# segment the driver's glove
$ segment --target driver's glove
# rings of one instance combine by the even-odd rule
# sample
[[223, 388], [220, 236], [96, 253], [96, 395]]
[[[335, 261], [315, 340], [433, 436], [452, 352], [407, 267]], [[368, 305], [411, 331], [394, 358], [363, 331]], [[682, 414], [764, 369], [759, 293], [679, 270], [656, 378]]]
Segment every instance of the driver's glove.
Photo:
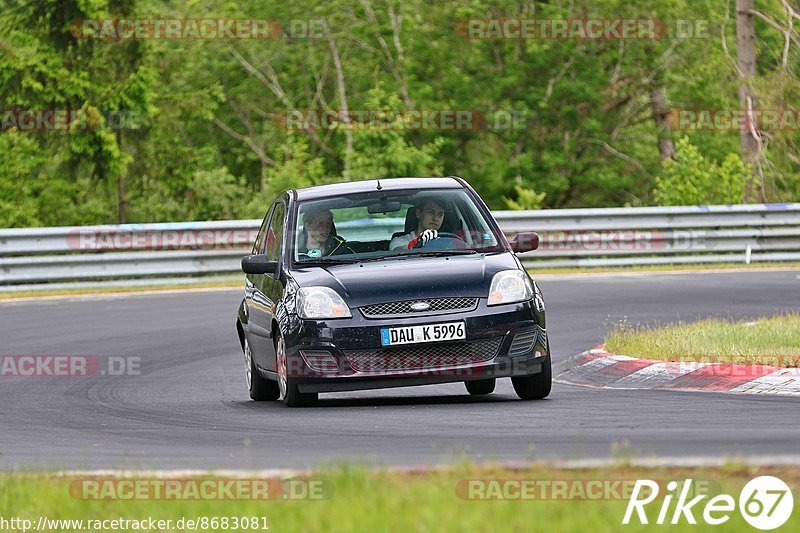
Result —
[[425, 245], [432, 240], [438, 238], [438, 231], [431, 229], [427, 229], [410, 241], [408, 245], [408, 249], [416, 248], [421, 247]]

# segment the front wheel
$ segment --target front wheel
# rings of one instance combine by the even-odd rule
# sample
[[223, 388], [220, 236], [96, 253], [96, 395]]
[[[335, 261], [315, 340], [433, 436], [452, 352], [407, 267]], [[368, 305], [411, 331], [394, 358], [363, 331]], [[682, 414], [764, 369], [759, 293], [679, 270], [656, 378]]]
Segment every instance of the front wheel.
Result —
[[515, 391], [519, 397], [524, 400], [542, 399], [547, 397], [551, 391], [552, 381], [551, 358], [548, 350], [548, 354], [543, 363], [541, 372], [533, 375], [526, 376], [512, 377], [512, 383]]
[[245, 373], [246, 381], [251, 399], [255, 401], [273, 401], [279, 399], [279, 388], [277, 382], [262, 377], [257, 369], [252, 356], [252, 351], [245, 335], [243, 348], [245, 363]]
[[282, 336], [278, 335], [276, 342], [276, 363], [279, 389], [281, 398], [287, 407], [301, 407], [313, 405], [318, 399], [318, 393], [301, 393], [294, 377], [290, 376], [288, 370], [288, 363], [285, 342]]

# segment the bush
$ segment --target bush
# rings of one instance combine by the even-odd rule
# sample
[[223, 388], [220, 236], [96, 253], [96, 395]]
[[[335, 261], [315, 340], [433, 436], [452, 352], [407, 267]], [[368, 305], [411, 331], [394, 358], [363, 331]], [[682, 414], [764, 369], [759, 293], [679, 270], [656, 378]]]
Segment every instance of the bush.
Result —
[[197, 171], [192, 175], [189, 192], [189, 204], [190, 220], [215, 220], [236, 218], [239, 213], [242, 204], [249, 194], [244, 179], [235, 177], [224, 166], [209, 171], [201, 170]]
[[677, 144], [676, 160], [664, 160], [662, 175], [656, 178], [656, 186], [654, 190], [654, 198], [657, 205], [667, 206], [676, 205], [697, 205], [736, 204], [741, 203], [750, 174], [737, 154], [729, 154], [720, 165], [713, 161], [706, 160], [699, 152], [697, 148], [689, 142], [688, 137], [683, 137]]

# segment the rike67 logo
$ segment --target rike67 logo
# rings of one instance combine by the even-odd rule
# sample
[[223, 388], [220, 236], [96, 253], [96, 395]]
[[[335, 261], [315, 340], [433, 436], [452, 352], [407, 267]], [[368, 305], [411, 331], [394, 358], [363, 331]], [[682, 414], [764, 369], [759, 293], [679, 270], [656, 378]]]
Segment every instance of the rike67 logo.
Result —
[[633, 523], [648, 524], [652, 514], [649, 518], [644, 508], [658, 498], [661, 504], [654, 524], [662, 525], [668, 523], [674, 525], [684, 522], [693, 525], [698, 523], [698, 518], [707, 525], [719, 525], [728, 521], [737, 509], [747, 523], [760, 530], [773, 530], [786, 523], [793, 511], [793, 496], [790, 487], [780, 479], [772, 476], [760, 476], [747, 483], [740, 493], [737, 502], [733, 496], [726, 494], [717, 495], [704, 502], [710, 496], [702, 494], [689, 499], [692, 489], [692, 479], [687, 479], [681, 484], [674, 480], [667, 484], [667, 493], [659, 499], [659, 484], [650, 480], [636, 480], [622, 523], [626, 525]]

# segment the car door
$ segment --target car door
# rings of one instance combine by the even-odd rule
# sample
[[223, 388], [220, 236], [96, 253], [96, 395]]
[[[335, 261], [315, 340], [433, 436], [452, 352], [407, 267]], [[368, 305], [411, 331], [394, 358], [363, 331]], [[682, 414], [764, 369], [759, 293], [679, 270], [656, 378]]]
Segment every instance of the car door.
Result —
[[[265, 275], [257, 274], [246, 274], [245, 287], [245, 313], [247, 317], [247, 323], [244, 329], [251, 347], [254, 358], [266, 349], [270, 335], [269, 331], [264, 328], [261, 307], [263, 307], [263, 300], [260, 296], [256, 297], [256, 286], [264, 284], [261, 279]], [[267, 211], [250, 254], [263, 254], [266, 235], [274, 209], [274, 203]]]
[[[245, 274], [245, 280], [244, 303], [244, 317], [242, 321], [245, 334], [246, 334], [251, 347], [255, 345], [250, 336], [250, 316], [253, 306], [254, 282], [256, 275], [252, 274]], [[274, 205], [271, 205], [268, 210], [263, 220], [256, 237], [255, 242], [250, 253], [255, 254], [261, 253], [265, 233], [268, 225], [271, 218]]]
[[[262, 274], [252, 276], [252, 294], [250, 312], [251, 329], [254, 333], [253, 337], [254, 345], [253, 356], [258, 366], [271, 371], [275, 371], [275, 348], [272, 336], [272, 325], [275, 309], [283, 293], [279, 270], [274, 276]], [[286, 214], [286, 204], [280, 199], [273, 204], [271, 216], [258, 251], [266, 256], [269, 261], [280, 262], [280, 256], [283, 245]]]

